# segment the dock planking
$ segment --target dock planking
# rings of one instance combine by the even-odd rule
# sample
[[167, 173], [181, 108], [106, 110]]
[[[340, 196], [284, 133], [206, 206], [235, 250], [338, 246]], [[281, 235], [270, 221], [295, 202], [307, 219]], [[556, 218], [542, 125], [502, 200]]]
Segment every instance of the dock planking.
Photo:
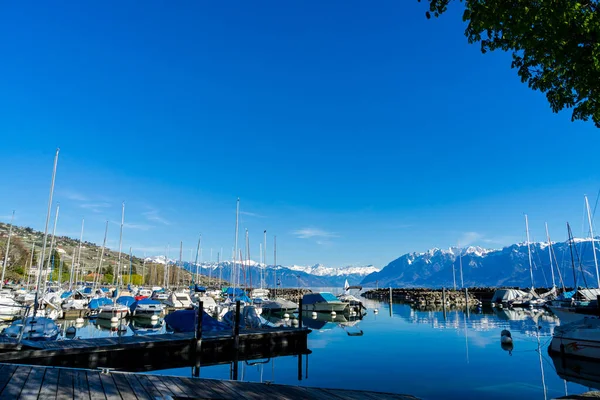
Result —
[[249, 382], [227, 381], [199, 378], [184, 378], [172, 376], [113, 372], [103, 372], [99, 370], [84, 370], [65, 368], [0, 364], [0, 399], [90, 399], [119, 400], [176, 399], [216, 400], [243, 399], [250, 400], [268, 398], [274, 398], [288, 400], [313, 399], [365, 399], [416, 400], [413, 396], [397, 394], [350, 390], [327, 389]]

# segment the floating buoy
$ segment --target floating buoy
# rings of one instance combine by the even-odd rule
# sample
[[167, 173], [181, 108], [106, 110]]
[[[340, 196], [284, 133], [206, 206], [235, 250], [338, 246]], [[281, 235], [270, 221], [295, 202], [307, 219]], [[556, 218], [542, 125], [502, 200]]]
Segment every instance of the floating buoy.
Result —
[[112, 331], [117, 331], [118, 327], [118, 323], [116, 322], [111, 322], [110, 326]]
[[71, 338], [73, 338], [76, 334], [76, 328], [73, 326], [71, 326], [66, 329], [66, 337]]
[[82, 317], [78, 317], [75, 321], [76, 324], [84, 324], [84, 319]]
[[111, 325], [113, 323], [118, 323], [119, 319], [116, 317], [112, 317], [110, 321], [111, 321]]
[[289, 317], [290, 319], [290, 315], [287, 313], [285, 313], [284, 316], [284, 318], [288, 319]]
[[501, 343], [506, 344], [512, 343], [513, 341], [510, 331], [506, 330], [502, 330], [501, 333]]
[[377, 314], [378, 313], [378, 309], [376, 308], [373, 310], [374, 314]]
[[298, 325], [299, 321], [298, 320], [294, 318], [292, 321], [292, 325]]
[[332, 311], [331, 314], [332, 317], [335, 317], [337, 315], [335, 311]]
[[159, 319], [160, 318], [156, 315], [152, 315], [151, 317], [151, 321], [152, 320], [154, 321]]
[[318, 314], [316, 313], [318, 312], [314, 311], [312, 313], [312, 317], [315, 318], [316, 318]]

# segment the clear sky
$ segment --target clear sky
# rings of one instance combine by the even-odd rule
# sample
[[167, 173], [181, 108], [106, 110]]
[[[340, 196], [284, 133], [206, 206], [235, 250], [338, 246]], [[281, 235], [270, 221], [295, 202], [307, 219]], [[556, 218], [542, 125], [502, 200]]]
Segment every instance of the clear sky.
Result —
[[425, 19], [426, 4], [415, 1], [343, 1], [305, 2], [269, 1], [201, 1], [3, 2], [0, 6], [0, 168], [1, 172], [0, 220], [7, 221], [14, 208], [17, 223], [43, 230], [54, 150], [61, 147], [55, 198], [62, 205], [57, 232], [77, 238], [82, 217], [86, 218], [84, 239], [101, 243], [105, 220], [110, 220], [108, 244], [117, 248], [121, 201], [127, 202], [123, 247], [133, 246], [135, 254], [159, 255], [183, 242], [187, 259], [201, 232], [205, 260], [222, 248], [229, 259], [234, 240], [236, 197], [241, 197], [241, 232], [249, 228], [253, 259], [257, 259], [264, 228], [269, 234], [268, 262], [272, 262], [272, 236], [276, 234], [280, 264], [383, 265], [406, 252], [466, 243], [496, 248], [525, 239], [523, 213], [529, 213], [533, 240], [544, 240], [544, 221], [548, 221], [554, 239], [566, 238], [565, 221], [571, 221], [577, 235], [583, 234], [583, 195], [587, 193], [594, 204], [600, 185], [597, 172], [600, 137], [592, 123], [571, 123], [569, 111], [553, 115], [543, 95], [530, 90], [510, 67], [510, 54], [481, 54], [477, 45], [467, 44], [459, 5], [439, 20]]

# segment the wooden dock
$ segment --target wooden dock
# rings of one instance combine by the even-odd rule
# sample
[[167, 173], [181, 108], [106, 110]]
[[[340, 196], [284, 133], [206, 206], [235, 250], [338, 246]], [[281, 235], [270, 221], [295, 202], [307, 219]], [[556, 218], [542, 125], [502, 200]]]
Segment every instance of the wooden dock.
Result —
[[92, 370], [0, 364], [0, 399], [22, 399], [26, 400], [41, 399], [129, 400], [178, 399], [233, 399], [237, 400], [280, 399], [292, 400], [301, 399], [347, 399], [416, 400], [414, 396], [363, 391], [314, 388], [271, 384], [179, 377], [160, 375], [151, 375], [128, 373], [102, 372], [98, 370]]
[[4, 351], [0, 353], [0, 363], [11, 363], [82, 368], [113, 368], [128, 371], [145, 371], [194, 365], [206, 366], [230, 362], [236, 359], [244, 360], [310, 353], [307, 347], [307, 336], [312, 330], [304, 328], [279, 328], [264, 330], [245, 330], [240, 333], [237, 343], [231, 331], [203, 332], [199, 347], [193, 333], [181, 333], [110, 337], [37, 342], [22, 340], [19, 349], [15, 339], [6, 340]]

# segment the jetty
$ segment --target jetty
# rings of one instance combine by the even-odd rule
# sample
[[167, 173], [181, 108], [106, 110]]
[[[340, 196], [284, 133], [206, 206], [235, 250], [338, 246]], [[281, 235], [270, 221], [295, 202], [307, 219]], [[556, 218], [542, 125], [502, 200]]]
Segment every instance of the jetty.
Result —
[[397, 394], [338, 389], [330, 389], [250, 382], [226, 381], [198, 378], [190, 378], [162, 375], [151, 375], [100, 370], [60, 368], [25, 365], [0, 364], [0, 398], [32, 400], [36, 399], [135, 400], [174, 399], [233, 399], [249, 400], [271, 398], [292, 400], [309, 399], [347, 399], [416, 400], [413, 396]]

